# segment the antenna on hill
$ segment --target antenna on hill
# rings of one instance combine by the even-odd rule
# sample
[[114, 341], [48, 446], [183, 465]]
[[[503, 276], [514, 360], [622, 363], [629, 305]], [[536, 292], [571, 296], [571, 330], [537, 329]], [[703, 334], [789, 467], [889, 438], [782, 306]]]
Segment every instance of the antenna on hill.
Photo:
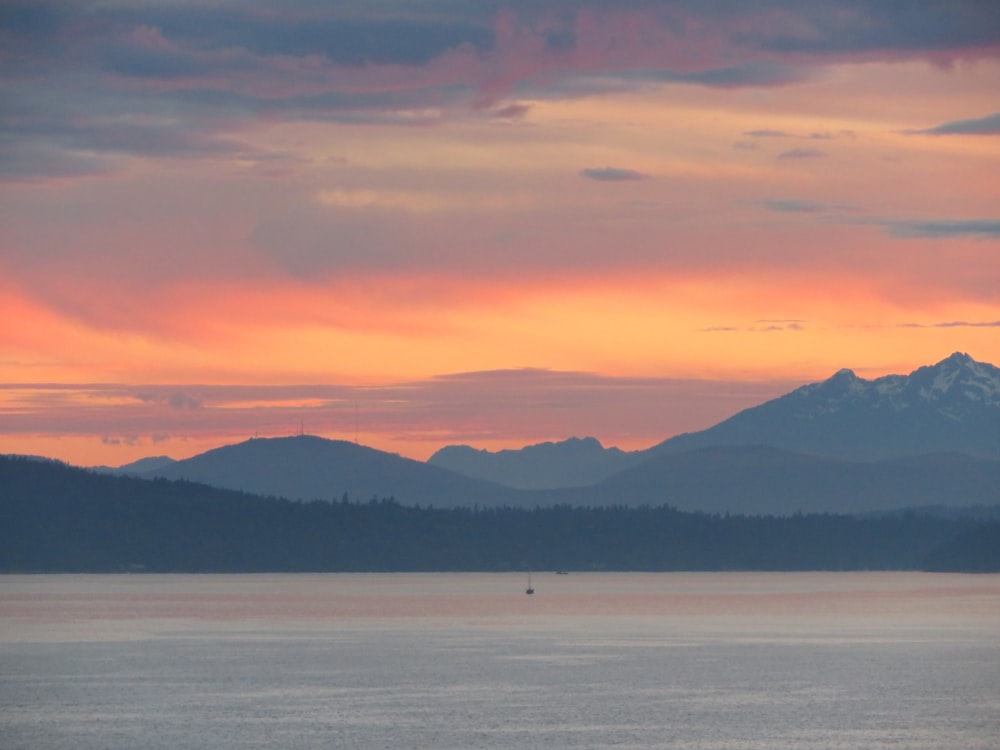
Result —
[[359, 445], [359, 409], [358, 402], [359, 401], [355, 400], [355, 441], [356, 445]]
[[300, 419], [300, 430], [299, 435], [300, 437], [304, 435], [304, 419]]

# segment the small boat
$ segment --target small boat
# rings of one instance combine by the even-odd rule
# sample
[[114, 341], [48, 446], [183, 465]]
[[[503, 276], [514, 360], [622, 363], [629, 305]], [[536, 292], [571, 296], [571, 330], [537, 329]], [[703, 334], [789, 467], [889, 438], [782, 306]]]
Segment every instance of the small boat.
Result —
[[528, 584], [526, 589], [525, 594], [529, 595], [534, 594], [534, 589], [531, 582], [531, 574], [529, 571], [528, 576]]

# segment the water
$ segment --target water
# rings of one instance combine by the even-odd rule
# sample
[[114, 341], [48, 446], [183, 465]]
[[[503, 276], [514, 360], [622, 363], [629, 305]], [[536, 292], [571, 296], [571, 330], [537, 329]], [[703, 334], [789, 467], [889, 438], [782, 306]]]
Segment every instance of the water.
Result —
[[524, 596], [524, 576], [471, 574], [184, 576], [0, 576], [0, 746], [6, 750], [61, 748], [114, 750], [129, 748], [334, 748], [431, 750], [607, 748], [792, 749], [995, 749], [1000, 747], [1000, 577], [908, 573], [826, 574], [535, 574], [535, 596]]

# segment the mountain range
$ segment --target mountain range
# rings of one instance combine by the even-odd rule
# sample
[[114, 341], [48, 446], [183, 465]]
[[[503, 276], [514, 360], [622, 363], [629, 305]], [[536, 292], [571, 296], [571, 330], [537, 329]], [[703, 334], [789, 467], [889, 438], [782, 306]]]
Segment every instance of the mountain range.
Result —
[[844, 368], [823, 382], [805, 385], [781, 397], [743, 411], [706, 430], [678, 435], [644, 450], [627, 453], [614, 449], [604, 449], [592, 438], [530, 446], [519, 451], [481, 452], [465, 446], [448, 446], [430, 457], [429, 463], [467, 475], [524, 488], [552, 488], [554, 477], [577, 477], [576, 485], [594, 484], [658, 456], [714, 447], [762, 446], [829, 459], [871, 462], [937, 453], [957, 453], [983, 459], [1000, 460], [1000, 369], [957, 352], [935, 365], [920, 368], [908, 375], [891, 375], [873, 380], [860, 379], [853, 371]]
[[742, 412], [706, 430], [673, 437], [640, 452], [605, 448], [594, 438], [579, 438], [493, 453], [464, 446], [448, 446], [423, 463], [352, 443], [304, 435], [284, 438], [256, 438], [177, 461], [156, 457], [114, 470], [145, 478], [181, 479], [259, 495], [308, 500], [392, 498], [404, 504], [437, 507], [671, 505], [680, 509], [725, 513], [786, 514], [799, 511], [858, 513], [917, 506], [963, 507], [1000, 504], [1000, 369], [957, 352], [933, 366], [923, 367], [906, 376], [894, 375], [867, 381], [848, 370]]

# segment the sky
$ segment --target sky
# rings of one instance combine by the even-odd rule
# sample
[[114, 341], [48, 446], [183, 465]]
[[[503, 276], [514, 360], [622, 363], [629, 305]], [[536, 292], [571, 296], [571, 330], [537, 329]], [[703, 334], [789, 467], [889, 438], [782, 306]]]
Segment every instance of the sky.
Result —
[[848, 367], [862, 377], [903, 374], [962, 350], [983, 363], [1000, 361], [1000, 5], [986, 0], [579, 0], [279, 0], [0, 0], [0, 452], [45, 455], [81, 465], [120, 465], [151, 454], [183, 458], [229, 442], [306, 433], [361, 443], [421, 460], [449, 443], [494, 450], [586, 435], [625, 449], [645, 448], [680, 432], [704, 429], [737, 412]]

